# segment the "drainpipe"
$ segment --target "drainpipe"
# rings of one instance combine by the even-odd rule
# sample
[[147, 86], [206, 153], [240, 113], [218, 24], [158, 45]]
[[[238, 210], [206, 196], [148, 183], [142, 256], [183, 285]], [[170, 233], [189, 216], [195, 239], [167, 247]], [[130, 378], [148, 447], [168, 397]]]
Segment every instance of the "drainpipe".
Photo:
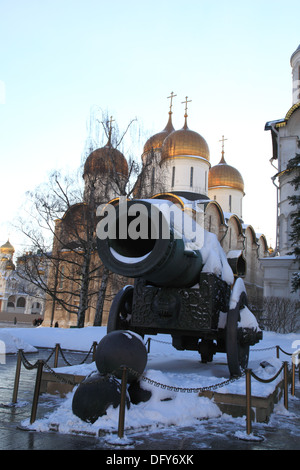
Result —
[[272, 180], [272, 182], [276, 188], [276, 201], [277, 205], [276, 218], [276, 232], [275, 251], [275, 257], [279, 252], [278, 242], [279, 236], [279, 187], [280, 186], [276, 185], [275, 180], [277, 176], [277, 174], [271, 178]]
[[[276, 188], [276, 202], [277, 206], [276, 215], [276, 230], [275, 249], [275, 256], [279, 254], [279, 245], [278, 247], [279, 239], [279, 186], [275, 183], [275, 179], [276, 179], [279, 173], [279, 169], [273, 164], [273, 158], [269, 160], [271, 164], [277, 171], [277, 173], [272, 177], [271, 178], [272, 182]], [[280, 138], [279, 131], [278, 132], [275, 126], [275, 122], [270, 126], [271, 128], [271, 132], [274, 132], [277, 137], [277, 152], [278, 164], [279, 162], [279, 158], [280, 146], [279, 142]]]

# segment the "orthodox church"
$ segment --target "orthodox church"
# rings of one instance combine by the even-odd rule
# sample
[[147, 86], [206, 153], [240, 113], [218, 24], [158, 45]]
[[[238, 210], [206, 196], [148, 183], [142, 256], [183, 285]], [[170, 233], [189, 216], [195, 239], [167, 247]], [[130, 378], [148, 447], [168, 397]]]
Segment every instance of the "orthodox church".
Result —
[[[161, 131], [150, 137], [145, 143], [141, 157], [142, 161], [142, 170], [135, 184], [133, 192], [134, 198], [153, 198], [169, 200], [181, 208], [188, 202], [201, 205], [204, 209], [204, 228], [216, 235], [234, 271], [243, 277], [252, 311], [262, 308], [263, 292], [263, 274], [259, 260], [270, 255], [265, 236], [256, 234], [252, 225], [243, 221], [243, 199], [245, 195], [244, 180], [239, 171], [228, 163], [229, 159], [225, 158], [224, 137], [222, 139], [222, 149], [219, 160], [214, 156], [216, 164], [212, 165], [208, 143], [200, 133], [188, 127], [188, 97], [184, 100], [185, 108], [183, 127], [176, 130], [173, 125], [172, 112], [174, 93], [170, 94], [170, 105], [166, 127]], [[126, 186], [129, 176], [128, 162], [122, 153], [112, 146], [112, 126], [110, 121], [108, 141], [106, 145], [90, 153], [84, 165], [83, 176], [85, 186], [84, 201], [70, 209], [60, 220], [56, 221], [57, 231], [68, 233], [75, 217], [85, 217], [89, 207], [96, 208], [98, 204], [126, 195]], [[62, 327], [75, 326], [77, 321], [76, 314], [65, 311], [60, 302], [49, 299], [46, 303], [44, 326], [53, 325], [57, 322]], [[111, 301], [114, 296], [129, 281], [112, 276], [106, 292], [107, 296], [104, 306], [102, 324], [106, 324]], [[74, 298], [74, 312], [78, 306], [78, 297], [71, 295], [75, 277], [63, 275], [60, 268], [60, 280], [54, 271], [49, 273], [49, 281], [58, 288], [64, 284], [70, 298]], [[97, 301], [97, 296], [101, 283], [101, 277], [92, 281], [90, 287], [94, 292], [85, 314], [85, 326], [93, 325]], [[72, 256], [65, 247], [59, 247], [57, 242], [58, 236], [52, 249], [58, 259], [58, 251], [64, 251], [64, 256]], [[101, 263], [95, 248], [91, 265], [95, 269]]]
[[9, 240], [0, 247], [0, 319], [6, 321], [24, 321], [25, 315], [34, 313], [35, 317], [31, 317], [31, 320], [43, 314], [44, 302], [44, 297], [43, 292], [31, 285], [20, 277], [20, 271], [22, 268], [22, 258], [18, 258], [18, 264], [17, 269], [14, 263], [13, 258], [15, 250]]
[[148, 191], [149, 185], [153, 190], [152, 197], [169, 199], [183, 207], [186, 201], [192, 201], [199, 202], [204, 208], [204, 225], [205, 229], [216, 234], [229, 260], [244, 260], [245, 273], [239, 272], [239, 275], [243, 275], [249, 299], [254, 308], [261, 308], [263, 296], [263, 277], [259, 259], [263, 257], [270, 256], [265, 235], [255, 233], [253, 226], [244, 222], [242, 214], [243, 210], [243, 199], [245, 195], [244, 181], [240, 172], [226, 161], [224, 147], [224, 135], [222, 139], [222, 148], [220, 161], [212, 166], [208, 143], [202, 135], [188, 127], [188, 115], [187, 111], [188, 98], [185, 99], [185, 111], [183, 127], [178, 130], [174, 129], [172, 121], [172, 101], [174, 94], [169, 97], [171, 101], [168, 121], [164, 130], [151, 137], [145, 144], [142, 158], [144, 165], [150, 162], [148, 173], [148, 184], [139, 185], [144, 188], [140, 196], [149, 197]]
[[292, 277], [294, 273], [299, 272], [299, 267], [294, 255], [291, 255], [292, 246], [290, 238], [292, 215], [300, 209], [290, 204], [289, 196], [299, 194], [299, 190], [296, 192], [291, 183], [293, 175], [287, 168], [289, 160], [300, 153], [300, 44], [290, 58], [290, 63], [292, 70], [292, 105], [287, 112], [284, 118], [267, 122], [265, 126], [265, 130], [270, 131], [272, 142], [272, 157], [270, 161], [276, 172], [272, 179], [274, 186], [275, 184], [277, 195], [277, 223], [276, 244], [274, 254], [275, 255], [267, 259], [263, 259], [261, 263], [264, 273], [264, 294], [266, 297], [271, 296], [292, 298], [298, 301], [299, 297], [299, 292], [292, 292], [291, 283]]

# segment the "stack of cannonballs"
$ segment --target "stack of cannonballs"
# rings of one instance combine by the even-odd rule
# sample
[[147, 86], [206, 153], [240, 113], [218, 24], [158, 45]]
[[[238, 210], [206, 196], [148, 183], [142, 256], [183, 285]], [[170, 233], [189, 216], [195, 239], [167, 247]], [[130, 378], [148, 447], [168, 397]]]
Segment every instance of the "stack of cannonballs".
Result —
[[130, 406], [130, 401], [135, 404], [141, 401], [147, 401], [151, 396], [151, 392], [142, 389], [139, 384], [139, 376], [141, 376], [146, 366], [147, 360], [147, 353], [145, 345], [142, 338], [138, 335], [130, 331], [120, 330], [116, 330], [106, 335], [99, 343], [96, 352], [95, 360], [98, 372], [94, 373], [83, 380], [77, 389], [73, 397], [72, 410], [74, 414], [84, 421], [94, 423], [97, 419], [105, 414], [109, 406], [118, 407], [120, 403], [121, 389], [121, 380], [124, 366], [135, 372], [128, 371], [127, 380], [129, 387], [126, 402], [128, 410]]

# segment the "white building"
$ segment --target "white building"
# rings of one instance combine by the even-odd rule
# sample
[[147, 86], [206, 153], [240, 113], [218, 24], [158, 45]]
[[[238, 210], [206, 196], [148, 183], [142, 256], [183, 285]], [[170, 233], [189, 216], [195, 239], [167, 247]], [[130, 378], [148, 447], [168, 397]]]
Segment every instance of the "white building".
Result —
[[283, 119], [271, 121], [266, 123], [265, 130], [270, 130], [272, 139], [273, 153], [271, 160], [272, 165], [276, 168], [276, 173], [272, 179], [277, 191], [277, 223], [276, 244], [274, 256], [260, 261], [264, 270], [264, 297], [274, 296], [294, 298], [295, 300], [299, 299], [299, 292], [291, 293], [291, 282], [292, 276], [299, 268], [295, 260], [295, 256], [289, 254], [292, 249], [290, 238], [291, 230], [291, 214], [300, 209], [290, 204], [288, 197], [295, 194], [295, 188], [289, 183], [293, 177], [290, 171], [287, 171], [287, 166], [290, 159], [295, 157], [297, 153], [300, 153], [300, 44], [291, 57], [290, 62], [292, 69], [292, 105]]
[[[24, 280], [20, 276], [24, 257], [18, 258], [18, 265], [17, 270], [13, 260], [15, 250], [9, 240], [0, 247], [0, 320], [9, 321], [29, 321], [28, 315], [34, 314], [34, 317], [30, 317], [30, 321], [43, 315], [44, 305], [44, 295], [42, 291], [35, 286]], [[44, 270], [39, 273], [43, 276], [47, 275]]]

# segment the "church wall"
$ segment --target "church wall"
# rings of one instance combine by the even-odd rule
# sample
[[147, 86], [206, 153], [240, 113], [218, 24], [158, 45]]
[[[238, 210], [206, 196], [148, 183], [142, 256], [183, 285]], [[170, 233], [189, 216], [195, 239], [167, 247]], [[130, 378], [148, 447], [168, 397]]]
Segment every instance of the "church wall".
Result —
[[[286, 172], [278, 176], [279, 188], [279, 216], [278, 220], [279, 228], [279, 235], [278, 246], [280, 255], [287, 255], [291, 249], [290, 244], [289, 235], [291, 231], [290, 222], [291, 214], [295, 211], [295, 207], [290, 204], [288, 197], [295, 193], [295, 188], [289, 183], [293, 177], [291, 173]], [[279, 150], [278, 169], [280, 172], [285, 170], [290, 159], [300, 152], [299, 142], [300, 140], [300, 111], [298, 108], [290, 118], [286, 126], [279, 128]]]
[[209, 163], [204, 159], [186, 156], [178, 157], [172, 159], [168, 159], [168, 162], [164, 161], [162, 165], [166, 168], [166, 174], [165, 172], [166, 180], [165, 185], [166, 191], [185, 191], [207, 195], [208, 191], [208, 177]]
[[242, 250], [243, 248], [243, 237], [241, 231], [241, 227], [238, 220], [233, 216], [228, 220], [227, 224], [228, 228], [226, 234], [226, 235], [223, 240], [222, 246], [225, 252], [226, 253], [227, 253], [232, 250]]
[[246, 260], [246, 267], [247, 265], [246, 274], [244, 280], [247, 291], [249, 303], [257, 308], [261, 309], [263, 300], [263, 271], [260, 265], [259, 259], [267, 255], [266, 246], [262, 237], [257, 242], [255, 233], [251, 226], [248, 226], [245, 231], [245, 247], [244, 256]]
[[205, 230], [206, 230], [213, 233], [217, 235], [219, 242], [223, 235], [223, 231], [221, 230], [222, 222], [223, 224], [219, 210], [216, 205], [212, 202], [207, 205], [207, 207], [205, 211], [204, 226]]
[[222, 208], [224, 212], [233, 213], [237, 215], [238, 217], [242, 218], [242, 203], [243, 193], [235, 189], [226, 187], [213, 188], [208, 191], [209, 198], [218, 202]]

